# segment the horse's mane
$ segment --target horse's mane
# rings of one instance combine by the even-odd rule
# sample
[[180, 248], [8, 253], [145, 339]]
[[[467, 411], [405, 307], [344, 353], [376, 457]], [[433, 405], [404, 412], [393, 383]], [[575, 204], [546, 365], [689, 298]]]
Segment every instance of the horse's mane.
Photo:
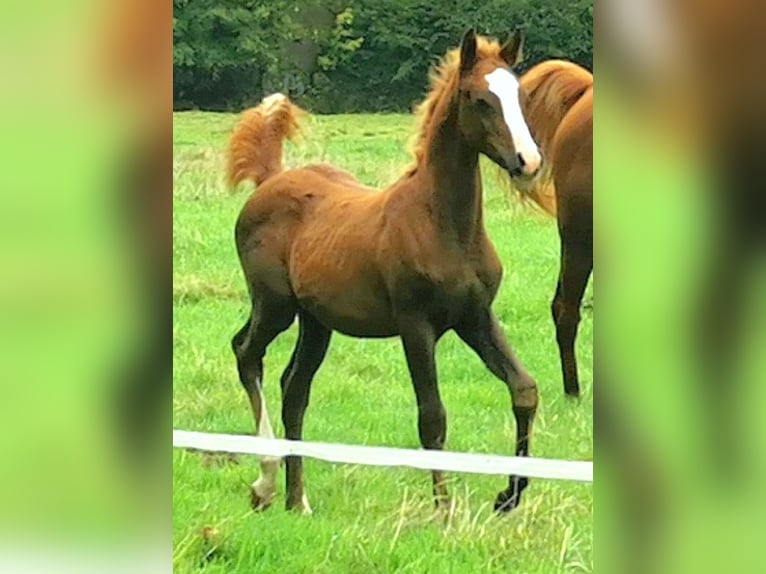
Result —
[[562, 60], [547, 60], [533, 67], [520, 78], [520, 82], [527, 95], [524, 99], [524, 116], [535, 140], [545, 155], [549, 150], [555, 133], [561, 121], [568, 111], [593, 83], [592, 73], [574, 63]]
[[[406, 172], [411, 173], [424, 159], [431, 137], [429, 127], [433, 122], [439, 104], [445, 94], [452, 94], [457, 88], [460, 63], [460, 48], [454, 48], [446, 53], [431, 70], [429, 77], [429, 92], [425, 98], [415, 109], [415, 114], [418, 124], [418, 129], [410, 144], [411, 151], [414, 163]], [[481, 36], [477, 36], [477, 58], [481, 60], [493, 58], [501, 59], [501, 47], [500, 43]]]
[[[563, 60], [547, 60], [533, 67], [520, 77], [520, 83], [527, 96], [522, 99], [523, 113], [531, 134], [541, 150], [544, 157], [551, 158], [551, 147], [559, 125], [569, 110], [593, 84], [593, 75], [579, 65]], [[556, 195], [552, 180], [552, 166], [550, 161], [545, 161], [541, 170], [531, 182], [511, 181], [511, 186], [518, 194], [522, 201], [530, 199], [548, 213], [555, 216], [556, 212]]]

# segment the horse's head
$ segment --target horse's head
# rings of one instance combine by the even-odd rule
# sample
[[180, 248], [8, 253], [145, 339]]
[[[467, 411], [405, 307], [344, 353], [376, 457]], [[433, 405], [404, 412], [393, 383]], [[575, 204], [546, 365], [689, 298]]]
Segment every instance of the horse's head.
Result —
[[539, 170], [542, 160], [541, 155], [523, 116], [520, 103], [520, 84], [511, 69], [520, 62], [524, 35], [519, 29], [502, 47], [498, 55], [487, 56], [478, 51], [477, 38], [473, 30], [469, 30], [464, 36], [460, 50], [460, 64], [458, 93], [460, 110], [459, 115], [462, 132], [467, 141], [514, 177], [531, 177]]

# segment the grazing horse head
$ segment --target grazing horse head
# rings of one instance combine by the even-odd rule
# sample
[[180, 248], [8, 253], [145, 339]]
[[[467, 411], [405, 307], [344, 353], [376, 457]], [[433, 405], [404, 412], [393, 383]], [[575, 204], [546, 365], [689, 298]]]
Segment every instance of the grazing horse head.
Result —
[[512, 70], [522, 59], [523, 33], [519, 30], [497, 50], [487, 53], [489, 47], [479, 43], [472, 29], [464, 37], [461, 45], [457, 94], [459, 101], [459, 120], [462, 132], [467, 142], [476, 146], [477, 150], [514, 176], [533, 176], [541, 166], [542, 158], [537, 145], [532, 137], [522, 112], [520, 83]]

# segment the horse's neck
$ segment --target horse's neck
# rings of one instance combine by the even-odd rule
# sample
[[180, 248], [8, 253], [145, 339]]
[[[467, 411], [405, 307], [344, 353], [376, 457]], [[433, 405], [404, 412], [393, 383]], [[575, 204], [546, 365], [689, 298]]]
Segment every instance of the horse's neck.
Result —
[[458, 130], [457, 113], [454, 109], [447, 112], [442, 122], [433, 127], [430, 140], [421, 169], [426, 170], [429, 189], [425, 190], [430, 196], [433, 216], [437, 219], [438, 229], [464, 244], [471, 242], [483, 231], [482, 194], [478, 152], [470, 147], [464, 140]]

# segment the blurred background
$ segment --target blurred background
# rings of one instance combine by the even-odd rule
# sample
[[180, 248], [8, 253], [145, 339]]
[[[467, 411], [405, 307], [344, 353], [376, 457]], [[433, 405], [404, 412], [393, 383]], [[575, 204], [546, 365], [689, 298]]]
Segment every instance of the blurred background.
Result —
[[694, 0], [616, 2], [607, 0], [598, 5], [596, 20], [597, 97], [595, 130], [596, 236], [598, 329], [595, 339], [598, 386], [596, 406], [596, 545], [600, 558], [598, 571], [683, 572], [762, 571], [766, 557], [759, 546], [766, 428], [758, 410], [764, 403], [764, 362], [766, 306], [766, 188], [762, 156], [766, 137], [766, 81], [757, 71], [765, 53], [763, 2]]
[[[165, 571], [170, 569], [171, 209], [171, 108], [240, 108], [278, 86], [321, 110], [408, 109], [429, 62], [470, 23], [494, 30], [494, 8], [519, 9], [509, 23], [527, 25], [529, 58], [564, 55], [591, 68], [592, 59], [572, 40], [581, 22], [557, 22], [555, 2], [464, 3], [448, 10], [457, 18], [441, 21], [431, 9], [436, 3], [333, 2], [309, 4], [282, 20], [270, 10], [280, 2], [240, 4], [182, 1], [162, 5], [147, 1], [6, 2], [0, 28], [0, 125], [3, 133], [0, 176], [0, 334], [1, 350], [0, 526], [0, 571]], [[764, 362], [766, 302], [763, 147], [766, 122], [766, 78], [762, 73], [766, 12], [757, 0], [603, 0], [596, 13], [596, 154], [597, 352], [596, 569], [600, 572], [759, 572], [764, 568], [761, 527], [764, 504]], [[231, 37], [253, 17], [284, 42], [285, 59], [262, 54], [270, 39], [251, 36], [243, 47]], [[370, 49], [390, 49], [391, 58], [373, 70], [361, 58]], [[187, 48], [213, 33], [222, 40], [198, 51]], [[249, 80], [240, 86], [225, 79], [236, 70]], [[306, 26], [315, 8], [323, 26]], [[348, 87], [341, 98], [330, 85], [341, 81]], [[407, 26], [433, 30], [424, 40]]]
[[0, 379], [2, 398], [0, 405], [0, 572], [163, 571], [170, 563], [170, 458], [171, 326], [170, 318], [171, 202], [172, 6], [147, 1], [102, 3], [84, 0], [61, 2], [5, 2], [0, 23], [0, 130], [2, 137], [0, 160]]

